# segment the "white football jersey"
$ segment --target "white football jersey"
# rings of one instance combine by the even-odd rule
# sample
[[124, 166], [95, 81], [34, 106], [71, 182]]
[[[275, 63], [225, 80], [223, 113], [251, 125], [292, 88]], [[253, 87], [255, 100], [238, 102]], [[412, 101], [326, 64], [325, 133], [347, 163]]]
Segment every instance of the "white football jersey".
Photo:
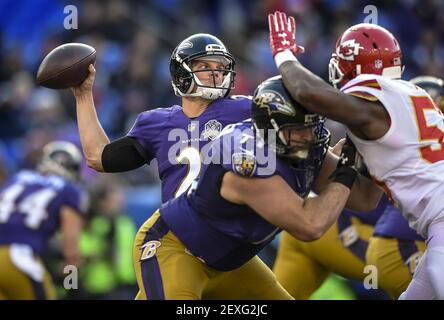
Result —
[[372, 141], [362, 140], [348, 131], [350, 137], [363, 157], [370, 173], [393, 199], [408, 220], [411, 227], [427, 239], [427, 229], [431, 222], [440, 219], [444, 219], [444, 116], [424, 90], [404, 80], [395, 80], [376, 75], [362, 74], [349, 82], [341, 89], [344, 93], [374, 101], [378, 100], [383, 104], [390, 116], [390, 128], [386, 134], [379, 139]]

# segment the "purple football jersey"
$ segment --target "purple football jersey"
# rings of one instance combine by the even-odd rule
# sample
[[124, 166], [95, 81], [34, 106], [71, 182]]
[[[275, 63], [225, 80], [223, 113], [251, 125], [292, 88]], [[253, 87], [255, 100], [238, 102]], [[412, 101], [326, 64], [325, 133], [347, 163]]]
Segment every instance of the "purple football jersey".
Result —
[[407, 221], [402, 214], [393, 204], [389, 204], [385, 210], [382, 216], [377, 223], [375, 227], [374, 235], [383, 237], [394, 238], [401, 240], [417, 241], [425, 241], [419, 234], [409, 227], [409, 225]]
[[251, 100], [244, 96], [230, 96], [232, 97], [218, 99], [211, 103], [201, 115], [192, 119], [187, 117], [184, 113], [181, 106], [175, 105], [168, 108], [160, 108], [141, 113], [127, 135], [136, 139], [144, 149], [149, 160], [156, 158], [158, 162], [159, 177], [162, 182], [162, 203], [178, 196], [188, 189], [194, 179], [199, 175], [201, 168], [201, 153], [207, 144], [216, 138], [225, 126], [250, 118]]
[[344, 209], [338, 220], [339, 223], [341, 219], [350, 220], [352, 216], [359, 219], [361, 223], [373, 226], [377, 225], [376, 224], [383, 214], [386, 208], [389, 204], [389, 200], [387, 196], [383, 194], [376, 208], [370, 211], [366, 212], [358, 212], [346, 209]]
[[232, 270], [240, 266], [250, 259], [271, 242], [280, 229], [263, 218], [251, 208], [245, 205], [239, 205], [226, 200], [220, 195], [220, 188], [224, 174], [230, 171], [245, 177], [267, 178], [279, 174], [297, 194], [304, 197], [308, 194], [320, 169], [322, 162], [304, 162], [303, 166], [295, 167], [285, 160], [280, 158], [257, 138], [251, 120], [247, 120], [229, 127], [211, 144], [214, 152], [204, 157], [202, 173], [199, 178], [192, 186], [187, 193], [163, 205], [160, 210], [161, 217], [166, 224], [185, 245], [190, 252], [203, 260], [210, 266], [218, 270]]
[[67, 180], [59, 176], [53, 175], [44, 175], [39, 172], [24, 170], [16, 174], [0, 188], [0, 245], [16, 243], [29, 245], [35, 252], [40, 254], [44, 251], [48, 238], [58, 229], [60, 221], [60, 209], [65, 206], [69, 206], [82, 215], [86, 214], [87, 198], [86, 193], [78, 186]]

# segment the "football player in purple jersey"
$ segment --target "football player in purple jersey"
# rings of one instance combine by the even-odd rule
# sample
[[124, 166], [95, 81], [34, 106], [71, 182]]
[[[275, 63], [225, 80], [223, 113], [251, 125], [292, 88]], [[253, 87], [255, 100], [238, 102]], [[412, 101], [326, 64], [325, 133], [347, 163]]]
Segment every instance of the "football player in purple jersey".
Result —
[[65, 265], [78, 266], [80, 262], [80, 256], [78, 244], [83, 220], [87, 209], [87, 195], [78, 183], [82, 157], [80, 152], [75, 145], [64, 141], [56, 141], [48, 144], [44, 147], [42, 159], [39, 164], [37, 170], [21, 170], [0, 187], [0, 299], [55, 299], [55, 291], [51, 278], [41, 258], [46, 248], [48, 239], [59, 228], [62, 235], [62, 248], [65, 260]]
[[120, 172], [134, 169], [149, 163], [156, 157], [159, 167], [159, 176], [162, 182], [162, 202], [178, 196], [184, 192], [201, 171], [201, 152], [203, 147], [217, 136], [222, 129], [229, 124], [238, 122], [250, 117], [251, 99], [241, 96], [229, 96], [230, 90], [234, 88], [235, 70], [234, 72], [235, 60], [220, 40], [210, 34], [195, 34], [180, 42], [172, 54], [170, 61], [170, 71], [173, 89], [176, 95], [182, 97], [182, 105], [175, 105], [143, 112], [139, 115], [131, 129], [126, 136], [111, 142], [102, 128], [97, 118], [92, 92], [96, 69], [90, 64], [90, 74], [84, 82], [73, 90], [76, 99], [78, 124], [83, 150], [89, 166], [98, 171], [107, 172]]
[[[306, 110], [290, 97], [279, 77], [273, 77], [263, 82], [255, 92], [252, 107], [252, 118], [228, 127], [212, 142], [213, 152], [204, 158], [202, 172], [186, 193], [167, 202], [146, 221], [137, 234], [133, 259], [139, 288], [138, 299], [292, 299], [287, 291], [281, 286], [272, 272], [257, 256], [258, 252], [273, 240], [283, 228], [293, 236], [304, 241], [315, 241], [332, 225], [346, 204], [353, 209], [370, 210], [374, 207], [361, 207], [370, 203], [376, 207], [381, 193], [371, 181], [361, 176], [351, 167], [354, 163], [355, 154], [351, 145], [345, 144], [339, 161], [328, 149], [330, 135], [319, 116]], [[306, 198], [312, 188], [319, 194], [317, 198]]]

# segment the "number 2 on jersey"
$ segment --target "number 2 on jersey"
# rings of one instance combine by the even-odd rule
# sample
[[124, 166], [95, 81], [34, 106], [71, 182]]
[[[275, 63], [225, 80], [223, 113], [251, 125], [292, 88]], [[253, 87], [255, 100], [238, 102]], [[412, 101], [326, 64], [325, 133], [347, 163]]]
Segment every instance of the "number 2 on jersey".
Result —
[[199, 151], [196, 148], [188, 147], [183, 150], [179, 155], [177, 159], [178, 163], [182, 164], [187, 162], [188, 170], [186, 175], [179, 186], [174, 196], [176, 198], [178, 197], [188, 189], [193, 182], [199, 175], [201, 168], [201, 160]]
[[433, 163], [444, 160], [444, 124], [442, 112], [436, 107], [431, 99], [427, 96], [411, 96], [412, 105], [414, 106], [419, 132], [419, 137], [420, 141], [424, 141], [432, 143], [431, 145], [420, 147], [420, 151], [422, 158], [431, 163]]

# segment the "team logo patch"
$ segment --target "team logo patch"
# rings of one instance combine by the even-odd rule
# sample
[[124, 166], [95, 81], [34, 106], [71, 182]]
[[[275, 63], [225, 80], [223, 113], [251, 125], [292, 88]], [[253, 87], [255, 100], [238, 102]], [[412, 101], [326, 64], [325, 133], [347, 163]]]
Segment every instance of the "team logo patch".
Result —
[[159, 241], [154, 240], [146, 243], [141, 247], [141, 251], [140, 261], [143, 261], [151, 258], [156, 254], [157, 248], [161, 246], [161, 242]]
[[380, 69], [383, 67], [383, 63], [381, 59], [376, 59], [374, 63], [375, 67], [375, 68]]
[[351, 225], [345, 229], [340, 233], [340, 237], [344, 246], [344, 247], [348, 247], [355, 243], [359, 238], [359, 235], [355, 225]]
[[281, 113], [290, 116], [294, 116], [296, 113], [294, 108], [290, 105], [285, 103], [284, 99], [278, 92], [270, 90], [264, 90], [261, 94], [254, 99], [254, 103], [260, 107], [258, 108], [265, 109], [270, 116], [273, 113]]
[[222, 124], [218, 121], [214, 119], [212, 119], [207, 122], [204, 127], [204, 131], [202, 133], [203, 138], [206, 139], [214, 140], [220, 133], [222, 130]]
[[355, 57], [359, 55], [359, 51], [360, 49], [364, 49], [355, 39], [351, 39], [343, 42], [338, 46], [336, 51], [336, 55], [340, 58], [347, 61], [354, 61]]
[[248, 177], [252, 176], [256, 168], [256, 160], [254, 156], [254, 155], [243, 153], [234, 153], [232, 156], [232, 165], [233, 171], [242, 176], [246, 176]]
[[189, 41], [186, 41], [182, 43], [181, 42], [180, 46], [179, 46], [177, 51], [180, 51], [186, 49], [191, 48], [193, 47], [193, 43]]

